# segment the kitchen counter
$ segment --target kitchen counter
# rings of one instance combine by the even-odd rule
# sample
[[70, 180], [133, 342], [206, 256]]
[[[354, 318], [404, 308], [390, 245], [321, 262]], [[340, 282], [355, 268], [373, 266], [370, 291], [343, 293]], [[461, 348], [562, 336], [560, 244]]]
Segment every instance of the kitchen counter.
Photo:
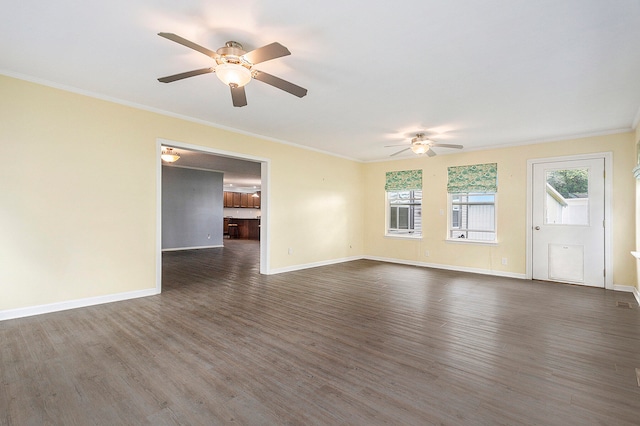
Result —
[[224, 219], [225, 234], [227, 234], [227, 224], [237, 224], [239, 237], [237, 237], [241, 239], [260, 240], [260, 219], [256, 218], [237, 218], [229, 217]]

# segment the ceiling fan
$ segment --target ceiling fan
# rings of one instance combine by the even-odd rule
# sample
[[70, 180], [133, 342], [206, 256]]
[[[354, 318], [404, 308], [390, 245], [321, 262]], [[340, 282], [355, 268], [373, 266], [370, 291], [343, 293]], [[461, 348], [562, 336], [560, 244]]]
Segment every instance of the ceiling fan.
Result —
[[[390, 155], [392, 157], [404, 152], [408, 150], [412, 150], [416, 154], [426, 154], [431, 157], [435, 156], [436, 152], [431, 148], [436, 147], [442, 147], [447, 148], [462, 149], [463, 147], [462, 145], [452, 144], [448, 144], [438, 143], [426, 137], [424, 133], [417, 133], [415, 137], [411, 139], [411, 145], [408, 147], [401, 150]], [[389, 145], [385, 147], [405, 146], [405, 144], [400, 145]]]
[[289, 50], [279, 43], [275, 42], [248, 52], [244, 51], [240, 43], [233, 41], [226, 42], [225, 46], [213, 51], [174, 34], [161, 32], [158, 35], [204, 54], [215, 60], [215, 66], [185, 72], [160, 78], [157, 79], [161, 82], [167, 83], [207, 73], [215, 73], [222, 82], [230, 87], [232, 100], [235, 107], [247, 106], [247, 101], [244, 86], [253, 79], [258, 80], [301, 98], [307, 94], [307, 90], [294, 84], [254, 68], [256, 64], [291, 54]]

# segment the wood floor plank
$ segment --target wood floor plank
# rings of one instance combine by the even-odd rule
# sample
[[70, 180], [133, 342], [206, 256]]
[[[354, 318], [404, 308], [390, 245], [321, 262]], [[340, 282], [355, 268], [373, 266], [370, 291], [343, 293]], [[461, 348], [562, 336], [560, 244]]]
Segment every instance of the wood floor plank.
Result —
[[270, 276], [259, 275], [258, 242], [226, 239], [224, 248], [163, 253], [163, 290], [162, 295], [9, 321], [0, 324], [0, 425], [58, 424], [97, 425], [128, 424], [173, 425], [193, 424], [292, 425], [334, 424], [482, 425], [637, 425], [640, 421], [640, 389], [635, 369], [640, 368], [640, 311], [631, 294], [576, 286], [511, 279], [362, 260]]

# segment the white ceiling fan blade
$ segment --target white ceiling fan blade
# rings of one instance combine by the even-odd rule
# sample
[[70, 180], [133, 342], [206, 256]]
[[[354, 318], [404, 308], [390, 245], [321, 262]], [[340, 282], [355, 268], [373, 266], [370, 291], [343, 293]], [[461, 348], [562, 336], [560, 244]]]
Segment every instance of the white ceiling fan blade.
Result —
[[463, 147], [463, 145], [451, 144], [431, 143], [430, 146], [435, 147], [442, 147], [449, 148], [462, 149]]
[[432, 149], [428, 149], [426, 152], [426, 153], [429, 157], [433, 157], [437, 155], [436, 154]]
[[412, 148], [410, 147], [408, 147], [404, 149], [394, 153], [389, 156], [391, 157], [395, 156], [410, 149]]

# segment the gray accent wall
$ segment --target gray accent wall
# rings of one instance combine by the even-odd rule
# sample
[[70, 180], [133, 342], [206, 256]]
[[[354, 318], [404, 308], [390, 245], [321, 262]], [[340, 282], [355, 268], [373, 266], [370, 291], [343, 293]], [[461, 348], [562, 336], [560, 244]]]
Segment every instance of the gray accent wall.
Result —
[[219, 246], [223, 246], [223, 174], [218, 172], [163, 166], [162, 171], [162, 249], [174, 249]]

